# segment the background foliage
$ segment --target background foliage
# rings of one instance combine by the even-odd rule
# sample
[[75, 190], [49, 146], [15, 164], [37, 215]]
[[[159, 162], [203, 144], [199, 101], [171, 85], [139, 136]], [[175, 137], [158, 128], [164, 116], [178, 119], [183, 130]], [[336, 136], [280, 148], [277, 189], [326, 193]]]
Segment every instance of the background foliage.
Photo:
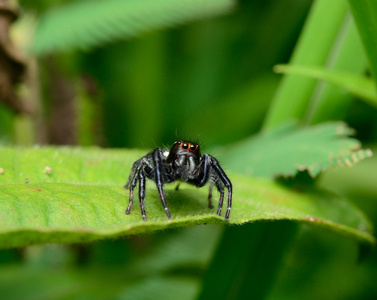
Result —
[[[131, 1], [38, 0], [34, 1], [19, 1], [23, 13], [11, 30], [13, 41], [28, 59], [28, 73], [18, 91], [33, 114], [16, 114], [6, 105], [0, 106], [0, 199], [3, 210], [9, 209], [17, 226], [33, 223], [32, 203], [42, 197], [27, 194], [30, 189], [50, 190], [49, 199], [78, 200], [85, 207], [87, 198], [96, 198], [105, 215], [109, 210], [108, 201], [116, 200], [119, 206], [125, 193], [121, 189], [133, 160], [146, 151], [92, 149], [85, 146], [147, 148], [170, 144], [177, 138], [200, 140], [207, 151], [217, 157], [231, 174], [241, 200], [235, 207], [244, 205], [245, 215], [234, 213], [236, 223], [253, 220], [247, 213], [257, 214], [262, 221], [275, 208], [284, 214], [284, 221], [251, 223], [241, 226], [200, 225], [192, 228], [168, 229], [165, 219], [159, 224], [158, 200], [150, 187], [151, 222], [149, 228], [141, 222], [148, 234], [87, 244], [31, 246], [22, 248], [0, 250], [0, 294], [9, 299], [31, 298], [42, 299], [102, 298], [144, 299], [151, 295], [163, 299], [223, 298], [232, 299], [374, 299], [377, 295], [377, 253], [369, 248], [374, 240], [372, 229], [377, 223], [376, 158], [369, 158], [350, 168], [335, 168], [334, 165], [350, 165], [371, 155], [371, 150], [361, 150], [358, 140], [372, 150], [376, 148], [375, 72], [377, 68], [375, 45], [377, 33], [375, 1], [282, 0], [276, 1]], [[297, 193], [297, 210], [327, 216], [357, 230], [346, 233], [335, 229], [337, 224], [322, 224], [317, 219], [307, 220], [319, 226], [309, 226], [290, 221], [289, 214], [281, 204], [275, 205], [274, 193]], [[191, 215], [191, 205], [181, 206], [184, 213], [190, 212], [187, 220], [178, 218], [177, 225], [204, 223], [211, 218], [211, 212], [200, 210], [206, 192], [202, 190], [193, 196], [191, 190], [185, 188], [176, 202], [185, 199], [193, 205], [199, 216]], [[61, 242], [74, 242], [69, 237], [18, 231], [17, 241], [43, 242], [46, 236]], [[75, 149], [60, 149], [18, 148], [35, 144], [76, 145]], [[16, 237], [2, 228], [2, 240], [5, 247], [25, 245], [10, 242]], [[66, 166], [69, 174], [58, 175], [49, 160]], [[76, 220], [95, 221], [95, 204], [89, 219], [81, 212]], [[45, 206], [40, 215], [50, 216], [57, 206]], [[349, 200], [328, 200], [329, 191]], [[290, 63], [277, 69], [285, 76], [273, 74], [273, 65]], [[101, 160], [102, 166], [93, 172], [94, 159]], [[267, 178], [250, 179], [235, 172]], [[320, 200], [311, 197], [314, 189], [319, 196]], [[102, 159], [106, 153], [112, 153], [111, 159]], [[292, 176], [272, 181], [278, 175]], [[257, 185], [262, 191], [256, 201]], [[101, 199], [112, 192], [112, 199]], [[80, 195], [76, 187], [84, 188]]]

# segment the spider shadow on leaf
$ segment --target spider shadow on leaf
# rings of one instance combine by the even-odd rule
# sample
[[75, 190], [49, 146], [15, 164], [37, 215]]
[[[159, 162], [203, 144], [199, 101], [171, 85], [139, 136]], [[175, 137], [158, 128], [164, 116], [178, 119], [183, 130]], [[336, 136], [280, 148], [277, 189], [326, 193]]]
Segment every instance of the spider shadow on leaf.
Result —
[[[175, 218], [181, 217], [203, 215], [209, 214], [213, 214], [213, 209], [208, 209], [208, 202], [206, 194], [196, 189], [188, 187], [180, 186], [179, 190], [177, 190], [172, 186], [168, 186], [164, 191], [167, 203], [169, 207]], [[148, 194], [150, 201], [146, 200], [146, 209], [148, 210], [148, 214], [152, 217], [163, 217], [165, 213], [159, 197], [159, 193], [152, 188], [148, 190]], [[215, 200], [215, 205], [217, 204], [217, 200], [213, 199]]]

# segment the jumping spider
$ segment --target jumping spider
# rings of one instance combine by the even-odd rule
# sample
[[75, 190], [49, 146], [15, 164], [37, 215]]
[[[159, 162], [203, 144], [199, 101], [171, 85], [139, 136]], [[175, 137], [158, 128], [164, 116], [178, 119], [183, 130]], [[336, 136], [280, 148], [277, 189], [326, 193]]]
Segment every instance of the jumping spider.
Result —
[[208, 198], [209, 204], [209, 208], [213, 208], [212, 201], [212, 193], [213, 185], [215, 185], [220, 194], [219, 203], [217, 213], [220, 217], [224, 196], [224, 185], [228, 190], [228, 203], [225, 218], [228, 221], [231, 208], [232, 200], [232, 186], [231, 182], [215, 158], [207, 154], [200, 155], [200, 148], [199, 144], [192, 142], [179, 140], [174, 143], [169, 152], [163, 152], [161, 148], [157, 148], [141, 158], [134, 163], [128, 180], [125, 186], [129, 191], [129, 204], [125, 213], [129, 214], [132, 207], [134, 195], [133, 192], [139, 180], [139, 199], [142, 216], [144, 221], [146, 221], [146, 215], [144, 202], [145, 194], [145, 186], [146, 178], [153, 180], [156, 184], [163, 205], [168, 219], [172, 219], [165, 199], [163, 189], [163, 185], [178, 180], [183, 181], [201, 188], [209, 181], [209, 193]]

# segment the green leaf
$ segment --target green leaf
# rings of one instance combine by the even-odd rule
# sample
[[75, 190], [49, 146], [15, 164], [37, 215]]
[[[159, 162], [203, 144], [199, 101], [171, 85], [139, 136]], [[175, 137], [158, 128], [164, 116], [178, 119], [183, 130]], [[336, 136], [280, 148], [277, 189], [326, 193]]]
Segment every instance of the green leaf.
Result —
[[[346, 18], [348, 8], [346, 1], [335, 1], [319, 0], [314, 2], [311, 10], [299, 39], [292, 57], [290, 61], [291, 65], [325, 65], [334, 46], [334, 42], [337, 38]], [[311, 97], [316, 85], [316, 81], [311, 79], [290, 75], [283, 78], [276, 93], [264, 124], [264, 129], [269, 130], [274, 128], [289, 121], [303, 119], [310, 103]]]
[[368, 77], [352, 73], [330, 70], [326, 70], [325, 68], [313, 66], [301, 66], [279, 65], [274, 66], [274, 71], [278, 73], [291, 74], [299, 75], [315, 79], [323, 80], [335, 85], [349, 92], [355, 96], [360, 98], [377, 107], [377, 93], [373, 78], [368, 78]]
[[77, 1], [52, 8], [41, 16], [36, 29], [34, 42], [32, 46], [32, 52], [39, 55], [51, 52], [75, 49], [87, 49], [116, 40], [130, 38], [152, 30], [180, 25], [190, 21], [221, 14], [229, 11], [235, 5], [233, 0], [207, 0], [203, 1], [193, 0], [109, 0], [107, 1]]
[[316, 176], [322, 171], [331, 166], [351, 166], [360, 160], [372, 155], [371, 150], [360, 150], [360, 144], [357, 140], [347, 137], [354, 132], [342, 122], [330, 122], [308, 127], [298, 127], [290, 123], [270, 132], [260, 134], [256, 136], [238, 143], [228, 148], [223, 160], [226, 165], [232, 168], [234, 171], [255, 176], [259, 176], [272, 177], [277, 175], [290, 176], [294, 176], [299, 171], [307, 170], [312, 177]]
[[[345, 21], [334, 43], [333, 47], [326, 65], [326, 69], [334, 70], [356, 74], [364, 74], [368, 67], [367, 58], [353, 19], [351, 14], [348, 13]], [[316, 124], [331, 120], [341, 120], [346, 117], [354, 100], [353, 94], [343, 92], [345, 91], [330, 83], [321, 82], [316, 84], [316, 88], [313, 92], [304, 120], [305, 124]]]
[[365, 49], [368, 57], [375, 80], [376, 80], [377, 76], [377, 55], [376, 51], [377, 45], [377, 2], [373, 0], [349, 0], [350, 7], [358, 29]]
[[291, 220], [320, 226], [365, 242], [374, 242], [370, 224], [363, 214], [350, 204], [334, 195], [312, 189], [295, 191], [286, 188], [268, 179], [246, 177], [232, 173], [229, 174], [234, 186], [234, 200], [230, 221], [226, 222], [223, 217], [218, 217], [213, 210], [207, 208], [207, 189], [198, 189], [185, 185], [177, 192], [172, 185], [165, 187], [166, 197], [173, 220], [167, 220], [154, 184], [149, 181], [147, 187], [146, 205], [148, 222], [141, 221], [139, 205], [135, 202], [131, 215], [125, 215], [124, 211], [128, 203], [128, 192], [122, 188], [134, 160], [144, 154], [139, 151], [59, 148], [27, 148], [23, 149], [1, 148], [0, 165], [3, 171], [0, 177], [0, 248], [13, 247], [37, 243], [74, 243], [158, 230], [167, 228], [209, 223], [222, 223], [239, 224], [261, 220]]

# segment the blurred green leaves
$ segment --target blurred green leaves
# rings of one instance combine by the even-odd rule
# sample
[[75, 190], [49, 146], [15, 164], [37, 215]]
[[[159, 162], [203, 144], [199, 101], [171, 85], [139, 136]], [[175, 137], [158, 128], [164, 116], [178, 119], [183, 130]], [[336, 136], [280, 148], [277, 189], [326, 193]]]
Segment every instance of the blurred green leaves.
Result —
[[77, 1], [58, 6], [46, 11], [39, 20], [35, 34], [34, 42], [30, 51], [38, 55], [59, 51], [64, 51], [76, 49], [88, 49], [121, 39], [130, 38], [155, 29], [170, 27], [191, 21], [228, 12], [235, 4], [233, 0], [207, 0], [203, 1], [197, 0], [110, 0], [106, 1]]
[[[89, 299], [147, 299], [152, 295], [157, 299], [169, 299], [170, 295], [176, 299], [192, 299], [200, 287], [198, 274], [202, 273], [214, 249], [216, 239], [220, 228], [213, 226], [198, 226], [194, 228], [171, 231], [166, 231], [162, 234], [157, 234], [158, 241], [151, 245], [153, 251], [148, 251], [135, 247], [131, 239], [126, 239], [93, 244], [86, 258], [90, 260], [91, 265], [78, 268], [71, 268], [77, 254], [74, 247], [66, 247], [54, 245], [28, 247], [25, 252], [25, 261], [23, 265], [0, 266], [0, 294], [7, 299], [76, 299], [84, 296]], [[114, 259], [114, 264], [100, 264], [101, 260], [110, 259]], [[148, 237], [132, 239], [140, 243], [148, 241]], [[129, 250], [136, 250], [136, 254]], [[192, 272], [187, 271], [188, 266]]]

